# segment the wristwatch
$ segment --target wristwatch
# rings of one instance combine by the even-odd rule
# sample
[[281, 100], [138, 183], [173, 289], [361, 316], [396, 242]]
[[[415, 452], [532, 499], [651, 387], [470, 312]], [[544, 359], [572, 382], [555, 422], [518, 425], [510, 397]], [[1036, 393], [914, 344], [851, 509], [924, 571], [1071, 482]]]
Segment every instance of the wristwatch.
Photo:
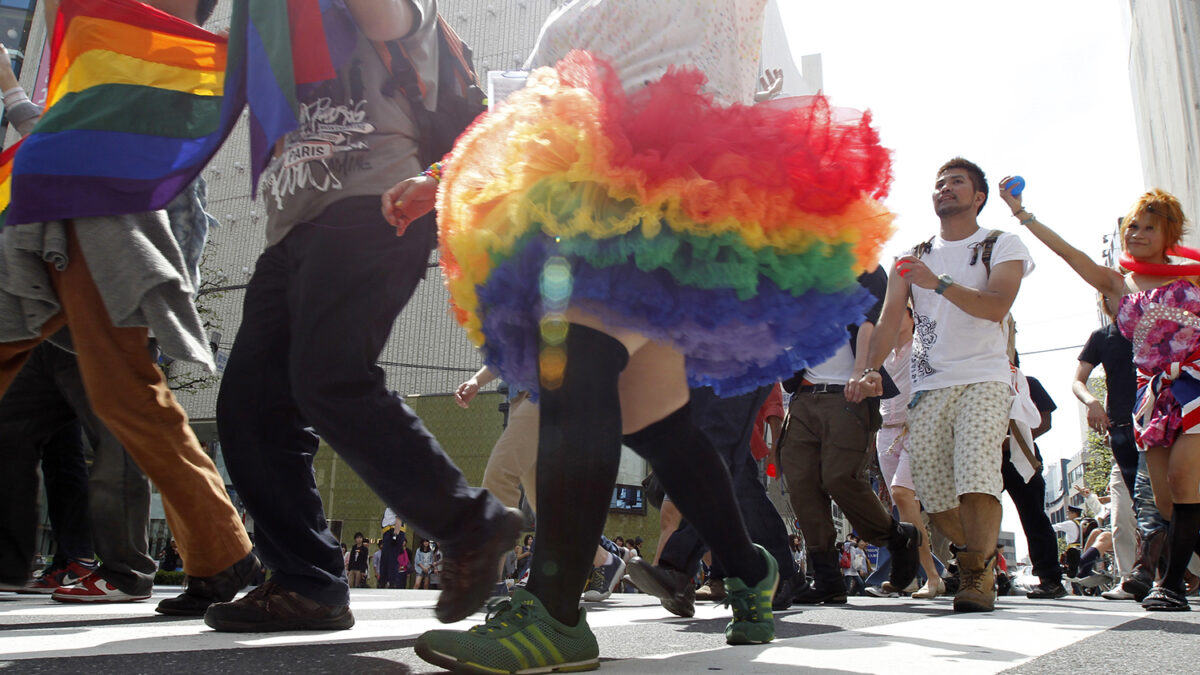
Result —
[[947, 274], [942, 274], [938, 276], [938, 284], [934, 290], [936, 294], [942, 295], [954, 282], [952, 278]]

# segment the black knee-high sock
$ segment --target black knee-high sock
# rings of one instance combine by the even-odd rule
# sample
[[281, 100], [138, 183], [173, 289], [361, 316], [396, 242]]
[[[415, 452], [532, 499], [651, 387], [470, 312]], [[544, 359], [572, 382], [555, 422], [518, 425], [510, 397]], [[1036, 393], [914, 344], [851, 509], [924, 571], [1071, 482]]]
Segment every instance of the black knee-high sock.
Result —
[[571, 626], [577, 625], [579, 598], [589, 573], [606, 517], [620, 461], [621, 423], [618, 377], [629, 360], [625, 347], [611, 336], [583, 326], [571, 324], [566, 341], [566, 365], [559, 387], [541, 386], [537, 478], [538, 503], [536, 540], [527, 590], [536, 596], [556, 620]]
[[1094, 547], [1089, 547], [1081, 556], [1079, 562], [1078, 577], [1082, 578], [1092, 574], [1095, 563], [1099, 560], [1100, 554], [1098, 550]]
[[674, 413], [636, 433], [625, 436], [625, 443], [649, 462], [670, 498], [708, 546], [726, 574], [752, 584], [759, 582], [767, 572], [766, 563], [753, 547], [734, 496], [728, 470], [709, 439], [692, 421], [689, 406], [685, 406]]
[[1165, 588], [1181, 593], [1185, 592], [1184, 575], [1188, 563], [1196, 547], [1197, 539], [1200, 535], [1200, 503], [1186, 504], [1174, 503], [1173, 514], [1168, 530], [1167, 567], [1162, 584]]

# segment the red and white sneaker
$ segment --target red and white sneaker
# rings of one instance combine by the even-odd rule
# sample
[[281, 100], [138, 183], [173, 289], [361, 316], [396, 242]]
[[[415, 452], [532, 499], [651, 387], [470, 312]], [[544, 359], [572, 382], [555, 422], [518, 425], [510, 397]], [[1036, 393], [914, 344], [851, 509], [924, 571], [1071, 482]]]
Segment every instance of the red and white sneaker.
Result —
[[68, 603], [82, 603], [87, 602], [110, 603], [133, 602], [141, 601], [150, 598], [150, 594], [136, 595], [125, 593], [106, 581], [98, 574], [91, 574], [74, 586], [60, 588], [53, 593], [52, 600]]
[[52, 568], [44, 572], [41, 576], [29, 582], [19, 593], [28, 594], [53, 594], [60, 588], [74, 585], [93, 573], [94, 565], [90, 566], [72, 559], [64, 568]]

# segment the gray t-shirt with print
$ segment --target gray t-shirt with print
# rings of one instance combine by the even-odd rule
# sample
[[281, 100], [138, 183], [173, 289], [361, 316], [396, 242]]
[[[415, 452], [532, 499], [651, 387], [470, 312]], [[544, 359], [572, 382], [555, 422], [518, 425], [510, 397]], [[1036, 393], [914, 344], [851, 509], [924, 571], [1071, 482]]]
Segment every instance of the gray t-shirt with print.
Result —
[[[415, 126], [401, 91], [389, 96], [382, 93], [391, 76], [376, 46], [360, 34], [351, 57], [339, 68], [338, 77], [317, 87], [301, 103], [298, 129], [286, 136], [283, 149], [265, 171], [261, 191], [268, 215], [266, 233], [268, 246], [279, 243], [297, 223], [311, 222], [335, 203], [351, 197], [378, 196], [399, 181], [421, 172]], [[413, 31], [401, 41], [424, 86], [426, 106], [433, 110], [436, 95], [438, 65], [437, 0], [410, 0], [420, 17]], [[329, 222], [330, 213], [321, 221]]]

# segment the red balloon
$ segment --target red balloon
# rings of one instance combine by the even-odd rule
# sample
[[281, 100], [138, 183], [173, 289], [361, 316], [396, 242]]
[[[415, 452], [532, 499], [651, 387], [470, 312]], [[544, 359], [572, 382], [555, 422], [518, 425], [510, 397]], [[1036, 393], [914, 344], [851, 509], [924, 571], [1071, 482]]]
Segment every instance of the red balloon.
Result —
[[777, 476], [777, 471], [776, 467], [774, 463], [769, 463], [766, 468], [766, 475], [773, 478]]

